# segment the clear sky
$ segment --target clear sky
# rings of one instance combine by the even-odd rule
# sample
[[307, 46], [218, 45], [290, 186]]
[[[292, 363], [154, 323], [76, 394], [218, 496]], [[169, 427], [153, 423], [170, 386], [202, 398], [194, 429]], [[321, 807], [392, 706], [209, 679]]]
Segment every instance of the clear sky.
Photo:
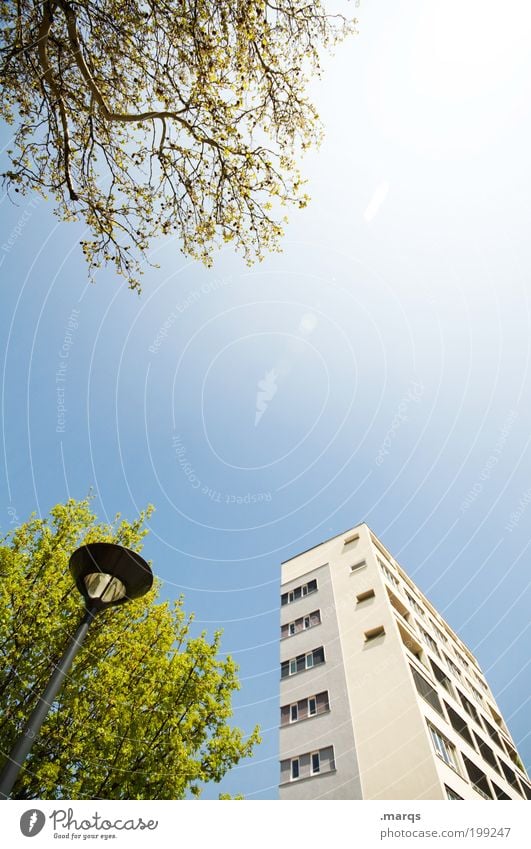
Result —
[[337, 50], [314, 94], [328, 134], [322, 148], [305, 159], [312, 205], [292, 214], [283, 251], [250, 270], [227, 248], [210, 271], [181, 257], [177, 242], [163, 241], [153, 251], [161, 269], [146, 272], [141, 298], [125, 289], [109, 268], [90, 286], [79, 248], [82, 226], [59, 224], [46, 202], [26, 198], [18, 208], [2, 199], [1, 277], [2, 413], [1, 530], [70, 496], [81, 497], [93, 486], [99, 516], [132, 515], [149, 501], [157, 505], [145, 549], [170, 598], [182, 593], [200, 628], [224, 628], [223, 648], [239, 662], [242, 686], [235, 700], [235, 722], [249, 731], [257, 721], [263, 729], [263, 746], [223, 781], [221, 789], [255, 798], [276, 798], [278, 777], [279, 585], [280, 561], [365, 520], [478, 657], [529, 769], [531, 765], [530, 703], [531, 417], [530, 332], [531, 91], [530, 14], [526, 2], [382, 0], [358, 5], [359, 35]]

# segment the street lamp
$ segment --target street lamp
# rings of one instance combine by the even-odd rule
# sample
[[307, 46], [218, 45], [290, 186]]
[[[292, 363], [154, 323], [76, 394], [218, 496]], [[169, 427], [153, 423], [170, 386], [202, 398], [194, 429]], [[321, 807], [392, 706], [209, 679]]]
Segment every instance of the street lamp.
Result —
[[139, 554], [120, 545], [112, 543], [99, 542], [85, 545], [77, 549], [70, 558], [69, 567], [77, 587], [85, 601], [85, 611], [76, 631], [55, 668], [22, 733], [14, 745], [0, 776], [0, 799], [8, 799], [23, 763], [63, 682], [95, 616], [108, 607], [121, 604], [140, 597], [149, 591], [153, 583], [153, 576], [150, 567]]

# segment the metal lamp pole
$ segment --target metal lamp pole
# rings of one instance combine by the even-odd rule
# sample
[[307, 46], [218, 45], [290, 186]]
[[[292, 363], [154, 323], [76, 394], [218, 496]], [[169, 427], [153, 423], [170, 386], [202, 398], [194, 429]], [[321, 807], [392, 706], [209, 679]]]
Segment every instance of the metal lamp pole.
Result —
[[69, 566], [77, 587], [85, 599], [85, 612], [75, 632], [51, 676], [45, 689], [32, 712], [24, 730], [15, 743], [0, 774], [0, 799], [8, 799], [24, 762], [29, 753], [49, 710], [55, 699], [78, 651], [82, 646], [90, 626], [98, 612], [110, 606], [122, 604], [132, 599], [139, 598], [149, 591], [153, 583], [153, 575], [149, 566], [138, 553], [113, 543], [90, 543], [76, 550], [70, 558]]
[[53, 672], [45, 689], [32, 712], [24, 730], [15, 743], [0, 774], [0, 799], [8, 799], [10, 795], [23, 763], [30, 751], [49, 709], [54, 701], [78, 651], [99, 608], [92, 607], [87, 609], [76, 631]]

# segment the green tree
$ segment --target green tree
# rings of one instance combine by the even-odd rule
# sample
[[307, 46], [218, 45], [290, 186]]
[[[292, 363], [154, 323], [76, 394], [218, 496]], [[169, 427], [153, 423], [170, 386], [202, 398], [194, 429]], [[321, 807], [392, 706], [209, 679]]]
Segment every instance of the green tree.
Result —
[[[143, 598], [98, 614], [56, 703], [52, 707], [14, 789], [14, 798], [180, 799], [187, 791], [199, 796], [199, 783], [218, 780], [243, 757], [249, 756], [259, 739], [257, 727], [246, 740], [241, 730], [230, 725], [232, 693], [239, 687], [234, 660], [218, 658], [220, 633], [210, 641], [205, 636], [191, 637], [190, 621], [182, 610], [182, 598], [173, 604], [157, 602], [157, 587]], [[97, 524], [88, 499], [55, 506], [47, 519], [31, 518], [0, 541], [0, 705], [0, 752], [7, 754], [82, 615], [81, 598], [67, 570], [69, 555], [80, 544], [96, 541], [113, 541], [140, 551], [150, 508], [131, 523], [118, 517], [112, 524]]]
[[340, 15], [327, 14], [318, 0], [50, 0], [0, 1], [0, 62], [3, 91], [0, 114], [15, 127], [6, 179], [15, 192], [37, 191], [55, 197], [57, 213], [62, 220], [85, 220], [91, 234], [81, 242], [91, 273], [103, 263], [112, 262], [132, 288], [137, 288], [149, 245], [157, 234], [178, 234], [184, 253], [211, 264], [213, 247], [231, 239], [249, 263], [262, 257], [265, 249], [278, 249], [284, 220], [282, 205], [304, 206], [308, 199], [295, 163], [299, 152], [320, 140], [319, 118], [305, 93], [309, 78], [319, 71], [319, 53], [345, 36], [355, 25]]

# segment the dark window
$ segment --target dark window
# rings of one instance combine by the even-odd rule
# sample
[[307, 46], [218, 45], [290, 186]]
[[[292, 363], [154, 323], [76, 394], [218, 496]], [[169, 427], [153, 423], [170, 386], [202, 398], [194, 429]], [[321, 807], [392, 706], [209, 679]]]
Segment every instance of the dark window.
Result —
[[524, 792], [525, 797], [529, 800], [531, 800], [531, 788], [527, 783], [522, 780], [520, 782], [522, 788]]
[[316, 774], [320, 772], [320, 752], [316, 752], [311, 754], [311, 768], [312, 774]]
[[463, 759], [468, 776], [475, 790], [485, 798], [492, 799], [493, 797], [487, 778], [483, 771], [474, 763], [463, 754]]
[[288, 706], [285, 706], [281, 707], [281, 725], [284, 725], [289, 723], [290, 713], [290, 707]]
[[429, 682], [412, 667], [410, 666], [414, 681], [418, 692], [430, 705], [442, 715], [443, 715], [443, 711], [437, 692]]
[[364, 633], [366, 643], [367, 642], [373, 640], [381, 636], [385, 635], [385, 630], [384, 626], [379, 626], [369, 630]]
[[474, 730], [474, 736], [476, 740], [478, 748], [484, 759], [488, 763], [498, 772], [500, 771], [496, 758], [492, 749], [479, 735], [478, 736]]
[[290, 721], [295, 723], [298, 719], [298, 706], [297, 704], [293, 704], [290, 708]]
[[483, 723], [489, 735], [493, 741], [497, 743], [500, 748], [503, 748], [500, 736], [495, 728], [482, 716]]
[[493, 782], [492, 781], [492, 786], [494, 790], [496, 798], [499, 800], [509, 800], [512, 798], [502, 790]]
[[447, 712], [449, 720], [453, 728], [473, 747], [473, 740], [465, 720], [451, 707], [445, 702], [444, 702]]
[[293, 603], [302, 597], [307, 595], [317, 590], [317, 580], [315, 579], [305, 584], [295, 588], [281, 595], [281, 606]]
[[317, 665], [321, 663], [324, 663], [324, 650], [323, 646], [313, 650], [313, 661], [314, 665]]
[[437, 664], [430, 658], [428, 658], [435, 678], [452, 696], [453, 694], [452, 686], [449, 678]]
[[310, 697], [308, 700], [308, 715], [311, 716], [315, 715], [317, 712], [317, 702], [315, 697]]
[[298, 778], [299, 778], [300, 770], [299, 760], [298, 758], [291, 761], [291, 778], [294, 780]]
[[361, 593], [359, 593], [356, 597], [358, 603], [360, 603], [376, 596], [375, 595], [374, 589], [370, 589]]
[[521, 794], [520, 787], [516, 775], [512, 769], [500, 758], [500, 762], [502, 767], [503, 772], [508, 782], [517, 792]]
[[480, 725], [479, 715], [474, 705], [458, 690], [459, 697], [464, 708], [467, 713]]
[[284, 678], [289, 676], [289, 661], [283, 661], [281, 665], [281, 678]]
[[448, 801], [449, 800], [463, 800], [463, 797], [460, 796], [454, 791], [446, 785], [445, 786], [446, 793]]

